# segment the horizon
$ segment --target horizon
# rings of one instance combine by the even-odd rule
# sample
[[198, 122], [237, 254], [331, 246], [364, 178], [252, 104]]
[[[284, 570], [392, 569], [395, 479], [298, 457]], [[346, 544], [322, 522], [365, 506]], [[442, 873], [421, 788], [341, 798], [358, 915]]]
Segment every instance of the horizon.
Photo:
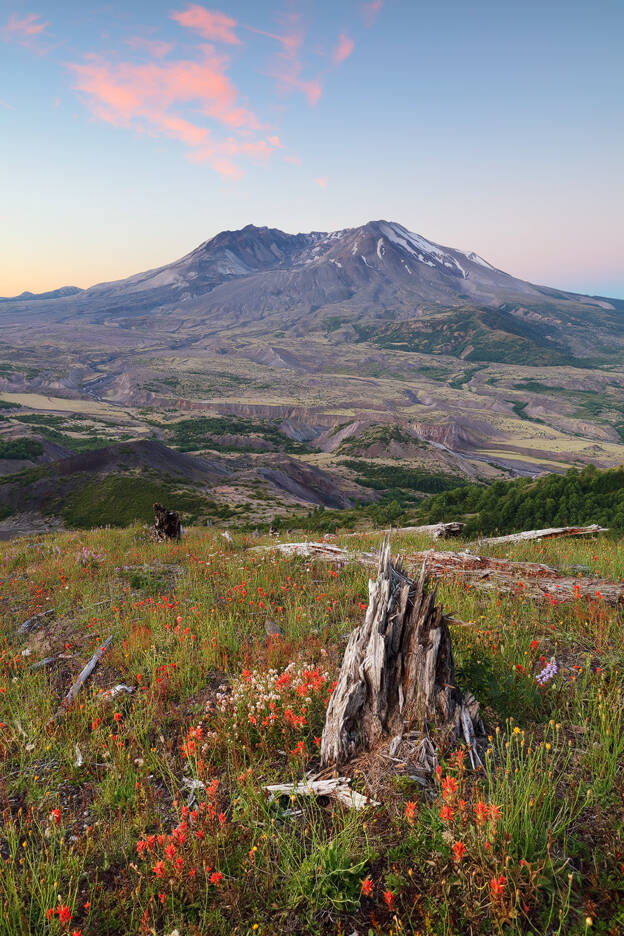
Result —
[[[239, 233], [248, 228], [253, 228], [257, 230], [275, 230], [290, 236], [316, 234], [333, 234], [352, 230], [372, 224], [381, 223], [396, 224], [413, 233], [423, 236], [420, 232], [414, 232], [399, 222], [393, 220], [378, 218], [350, 228], [341, 228], [334, 231], [311, 230], [307, 231], [287, 231], [267, 225], [259, 225], [251, 222], [239, 228], [220, 230], [185, 253], [164, 264], [136, 271], [116, 280], [104, 280], [90, 283], [85, 286], [79, 286], [75, 283], [64, 283], [56, 287], [36, 293], [31, 290], [25, 290], [21, 293], [13, 296], [0, 296], [0, 301], [13, 300], [24, 298], [34, 297], [58, 290], [69, 288], [77, 288], [83, 291], [102, 285], [115, 282], [119, 282], [134, 275], [140, 275], [164, 268], [177, 262], [201, 247], [207, 245], [218, 236], [223, 233]], [[437, 246], [467, 254], [473, 252], [470, 247], [460, 248], [452, 245], [429, 241]], [[618, 300], [624, 297], [620, 296], [594, 293], [576, 293], [580, 295], [588, 295], [593, 298], [610, 299]], [[537, 286], [547, 286], [552, 285], [543, 283], [533, 283]], [[513, 273], [505, 270], [500, 270], [504, 273], [513, 277]], [[562, 291], [577, 292], [559, 287]], [[487, 256], [480, 259], [487, 260]]]
[[624, 298], [623, 129], [617, 119], [624, 90], [618, 43], [624, 24], [624, 8], [613, 0], [600, 0], [590, 18], [583, 2], [555, 0], [546, 8], [535, 0], [509, 11], [488, 0], [468, 8], [454, 0], [443, 9], [418, 9], [399, 0], [355, 0], [340, 5], [302, 0], [258, 4], [240, 0], [212, 6], [178, 0], [106, 5], [0, 0], [0, 121], [5, 225], [1, 237], [0, 295], [37, 294], [70, 285], [85, 288], [169, 264], [222, 230], [237, 230], [254, 220], [289, 233], [355, 228], [375, 217], [390, 217], [435, 243], [473, 251], [517, 278], [581, 294]]

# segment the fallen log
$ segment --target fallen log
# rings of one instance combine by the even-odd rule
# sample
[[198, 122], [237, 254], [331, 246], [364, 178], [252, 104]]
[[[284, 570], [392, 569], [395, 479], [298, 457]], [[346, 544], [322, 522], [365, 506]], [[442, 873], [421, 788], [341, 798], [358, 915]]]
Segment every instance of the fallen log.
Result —
[[[429, 550], [404, 555], [404, 560], [414, 566], [419, 566], [426, 560], [428, 574], [434, 578], [452, 578], [457, 583], [482, 590], [494, 590], [504, 593], [516, 593], [530, 599], [546, 599], [554, 603], [566, 602], [582, 599], [600, 599], [611, 605], [617, 605], [624, 602], [624, 583], [611, 582], [597, 577], [570, 576], [542, 563], [532, 563], [475, 555], [468, 551], [458, 552]], [[281, 544], [269, 547], [255, 547], [259, 550], [276, 550], [287, 556], [297, 556], [342, 564], [352, 560], [374, 568], [378, 561], [378, 554], [371, 552], [348, 551], [329, 543], [302, 542]]]
[[528, 531], [496, 537], [483, 538], [476, 541], [479, 545], [487, 544], [488, 545], [520, 542], [563, 537], [571, 537], [595, 535], [602, 532], [607, 532], [609, 528], [604, 528], [596, 524], [584, 527], [574, 527], [552, 528]]
[[80, 673], [61, 703], [57, 711], [49, 720], [48, 725], [56, 721], [74, 702], [82, 685], [86, 682], [93, 672], [102, 658], [106, 650], [112, 641], [112, 635], [110, 635], [104, 643], [98, 648], [89, 661]]
[[18, 635], [22, 635], [30, 632], [38, 628], [42, 622], [42, 619], [53, 614], [54, 614], [54, 609], [50, 609], [39, 613], [31, 617], [22, 623], [18, 630]]
[[427, 571], [424, 562], [418, 582], [409, 578], [400, 563], [391, 561], [390, 547], [387, 541], [380, 552], [376, 581], [369, 580], [369, 601], [364, 622], [353, 631], [346, 648], [337, 683], [329, 703], [320, 747], [321, 767], [346, 765], [358, 752], [372, 750], [385, 740], [390, 742], [389, 753], [394, 756], [406, 736], [419, 738], [420, 764], [426, 763], [432, 771], [437, 761], [437, 751], [465, 739], [474, 768], [480, 764], [475, 737], [484, 734], [477, 701], [470, 693], [464, 696], [455, 683], [455, 670], [449, 624], [436, 600], [436, 589], [427, 590]]
[[289, 797], [306, 795], [319, 797], [323, 796], [334, 798], [350, 808], [361, 810], [369, 806], [379, 806], [379, 803], [350, 788], [350, 779], [346, 777], [339, 777], [326, 779], [309, 779], [296, 783], [273, 784], [263, 787], [270, 795], [269, 800], [273, 801], [284, 795]]
[[404, 558], [416, 565], [426, 559], [428, 572], [435, 578], [452, 578], [457, 583], [482, 590], [494, 590], [500, 593], [514, 593], [530, 599], [546, 599], [553, 603], [567, 602], [582, 599], [600, 599], [615, 606], [624, 600], [624, 583], [611, 582], [595, 577], [573, 577], [542, 563], [518, 562], [504, 559], [474, 555], [468, 552], [420, 552]]
[[[388, 528], [380, 530], [372, 531], [376, 534], [419, 534], [430, 535], [434, 540], [441, 539], [445, 539], [460, 536], [465, 526], [463, 522], [452, 521], [454, 522], [439, 523], [417, 526], [411, 526], [395, 528]], [[367, 531], [362, 531], [345, 534], [340, 534], [341, 538], [361, 535], [365, 535]]]

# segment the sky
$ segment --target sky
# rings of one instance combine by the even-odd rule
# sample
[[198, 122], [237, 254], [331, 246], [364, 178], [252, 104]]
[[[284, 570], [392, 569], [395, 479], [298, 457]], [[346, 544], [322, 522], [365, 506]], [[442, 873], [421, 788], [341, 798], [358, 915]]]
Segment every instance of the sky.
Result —
[[292, 232], [343, 229], [381, 218], [396, 221], [438, 243], [479, 253], [494, 265], [526, 280], [586, 293], [624, 297], [624, 2], [620, 0], [479, 0], [436, 3], [405, 0], [215, 0], [216, 6], [176, 0], [0, 0], [0, 296], [43, 291], [64, 285], [89, 286], [171, 262], [220, 231], [255, 223]]

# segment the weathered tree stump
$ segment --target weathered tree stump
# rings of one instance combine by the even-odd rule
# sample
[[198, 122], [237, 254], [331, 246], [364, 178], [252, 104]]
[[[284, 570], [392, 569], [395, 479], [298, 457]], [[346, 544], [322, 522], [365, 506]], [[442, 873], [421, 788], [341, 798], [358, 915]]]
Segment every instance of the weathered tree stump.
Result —
[[154, 539], [160, 542], [174, 540], [180, 540], [181, 534], [181, 526], [179, 514], [175, 511], [169, 510], [157, 503], [154, 504], [155, 520], [154, 525], [152, 528], [152, 534]]
[[408, 578], [399, 564], [392, 563], [389, 544], [385, 543], [380, 553], [377, 581], [369, 580], [369, 602], [364, 622], [350, 635], [336, 687], [331, 697], [321, 741], [321, 766], [343, 765], [358, 753], [375, 748], [385, 739], [389, 741], [389, 754], [395, 754], [405, 740], [418, 754], [418, 765], [432, 770], [437, 762], [437, 751], [464, 739], [468, 745], [473, 767], [480, 763], [475, 743], [477, 735], [484, 734], [477, 700], [470, 694], [463, 695], [455, 683], [455, 670], [449, 626], [441, 607], [436, 604], [436, 589], [427, 590], [426, 559], [418, 582]]

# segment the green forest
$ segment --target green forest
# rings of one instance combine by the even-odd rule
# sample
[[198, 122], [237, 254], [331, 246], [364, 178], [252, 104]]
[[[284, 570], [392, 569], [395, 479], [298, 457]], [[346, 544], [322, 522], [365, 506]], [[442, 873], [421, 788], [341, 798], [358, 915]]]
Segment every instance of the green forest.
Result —
[[537, 479], [520, 479], [513, 481], [498, 481], [485, 487], [471, 484], [437, 494], [422, 503], [423, 516], [430, 522], [466, 519], [468, 534], [508, 533], [554, 526], [598, 524], [614, 529], [624, 530], [624, 467], [602, 471], [591, 465], [579, 470], [573, 467], [565, 475], [549, 474]]

